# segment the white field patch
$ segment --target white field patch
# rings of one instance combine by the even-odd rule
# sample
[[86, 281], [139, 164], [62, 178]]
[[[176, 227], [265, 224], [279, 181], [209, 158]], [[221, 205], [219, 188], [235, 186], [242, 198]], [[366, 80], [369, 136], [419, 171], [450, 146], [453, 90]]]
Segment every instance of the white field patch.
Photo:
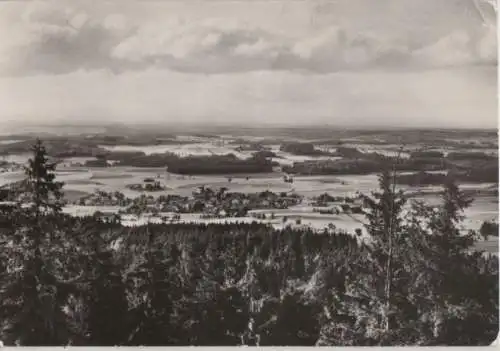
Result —
[[240, 158], [244, 159], [251, 156], [251, 152], [239, 152], [235, 150], [238, 145], [221, 146], [210, 143], [195, 143], [191, 144], [167, 145], [136, 146], [123, 145], [109, 146], [100, 145], [100, 147], [110, 151], [142, 152], [148, 155], [154, 154], [171, 153], [175, 154], [181, 157], [192, 156], [226, 155], [231, 153]]
[[[191, 176], [170, 174], [161, 168], [146, 168], [124, 167], [100, 168], [72, 167], [71, 163], [84, 162], [89, 158], [72, 158], [66, 160], [57, 173], [57, 180], [65, 182], [65, 190], [72, 198], [78, 194], [90, 194], [97, 190], [110, 192], [121, 191], [128, 197], [136, 197], [142, 194], [155, 196], [171, 194], [188, 196], [200, 186], [215, 188], [225, 187], [231, 192], [253, 193], [265, 191], [280, 192], [294, 192], [307, 198], [319, 195], [326, 192], [335, 196], [351, 196], [359, 192], [367, 194], [378, 188], [377, 175], [302, 176], [296, 176], [293, 183], [284, 183], [283, 174], [246, 174], [232, 176], [230, 182], [227, 175]], [[301, 224], [321, 230], [333, 224], [336, 228], [351, 232], [363, 226], [359, 219], [345, 215], [331, 216], [314, 213], [312, 207], [304, 205], [286, 210], [263, 210], [268, 214], [275, 212], [275, 219], [262, 221], [278, 228], [295, 223], [296, 219], [300, 218]], [[232, 153], [241, 158], [251, 157], [253, 151], [236, 152], [238, 145], [228, 143], [223, 146], [219, 143], [199, 142], [185, 145], [125, 146], [106, 147], [111, 150], [128, 151], [142, 151], [147, 154], [167, 152], [175, 153], [181, 156], [194, 155], [221, 155]], [[493, 197], [478, 197], [466, 212], [465, 228], [478, 229], [484, 220], [493, 220], [498, 218], [498, 208], [497, 199]], [[181, 221], [203, 223], [226, 222], [251, 222], [257, 220], [253, 217], [202, 219], [198, 213], [181, 215]], [[280, 157], [275, 160], [282, 164], [291, 164], [307, 160], [335, 159], [327, 156], [313, 157], [290, 155], [279, 150], [280, 144], [271, 145], [271, 149]], [[436, 205], [439, 201], [437, 193], [441, 187], [430, 186], [418, 188], [400, 187], [406, 190], [421, 193], [412, 197]], [[167, 190], [156, 192], [141, 192], [130, 190], [126, 186], [130, 184], [142, 184], [145, 178], [156, 178]], [[64, 211], [76, 215], [89, 215], [96, 211], [107, 212], [118, 211], [118, 208], [95, 206], [68, 206]], [[21, 171], [0, 173], [0, 186], [23, 179], [25, 174]], [[139, 225], [148, 221], [161, 221], [161, 218], [144, 216], [140, 218], [129, 218], [123, 222], [127, 225]], [[360, 150], [365, 152], [385, 150], [389, 153], [396, 153], [397, 145], [379, 147], [373, 146]], [[30, 154], [4, 156], [6, 161], [25, 163], [31, 155]], [[462, 184], [461, 189], [484, 189], [492, 186], [491, 184]], [[490, 239], [483, 244], [493, 246]], [[284, 216], [290, 219], [283, 224]]]

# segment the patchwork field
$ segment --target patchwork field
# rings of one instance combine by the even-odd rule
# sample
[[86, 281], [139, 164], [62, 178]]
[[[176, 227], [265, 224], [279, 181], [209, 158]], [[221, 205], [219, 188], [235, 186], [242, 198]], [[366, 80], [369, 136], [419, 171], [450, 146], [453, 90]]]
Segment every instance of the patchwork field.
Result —
[[[145, 192], [128, 189], [127, 185], [143, 183], [144, 179], [151, 178], [160, 183], [164, 190], [146, 193], [154, 197], [170, 194], [188, 196], [202, 186], [217, 189], [224, 187], [230, 192], [253, 193], [265, 191], [295, 193], [304, 197], [305, 201], [302, 205], [284, 210], [261, 210], [269, 216], [272, 211], [274, 219], [259, 220], [277, 227], [288, 225], [297, 225], [297, 219], [301, 226], [309, 226], [321, 230], [332, 226], [352, 233], [363, 226], [361, 219], [350, 215], [326, 215], [313, 212], [313, 207], [308, 204], [308, 199], [326, 193], [336, 196], [351, 196], [359, 192], [368, 193], [379, 187], [376, 174], [360, 175], [295, 175], [292, 183], [283, 181], [285, 174], [281, 172], [249, 174], [197, 175], [180, 175], [168, 173], [165, 168], [140, 168], [127, 166], [99, 167], [85, 167], [85, 162], [96, 159], [92, 157], [69, 157], [63, 159], [58, 168], [57, 179], [65, 183], [65, 195], [68, 200], [74, 201], [85, 195], [100, 190], [108, 192], [118, 191], [131, 198], [137, 197]], [[241, 159], [249, 159], [256, 150], [244, 151], [230, 137], [208, 140], [202, 138], [196, 141], [186, 136], [184, 143], [177, 144], [137, 146], [131, 145], [99, 145], [100, 148], [111, 151], [124, 151], [143, 152], [147, 155], [158, 153], [172, 153], [182, 157], [194, 156], [226, 155], [231, 153]], [[466, 212], [465, 229], [479, 229], [484, 220], [497, 220], [498, 214], [497, 196], [490, 195], [477, 197], [470, 208]], [[346, 147], [353, 147], [364, 153], [376, 152], [382, 155], [409, 157], [411, 152], [422, 148], [417, 145], [405, 146], [405, 152], [400, 153], [398, 144], [384, 143], [368, 143], [354, 140], [341, 146]], [[334, 160], [341, 157], [295, 155], [282, 151], [279, 142], [264, 145], [277, 156], [271, 159], [283, 166], [292, 165], [296, 162]], [[438, 200], [439, 186], [412, 187], [408, 186], [400, 186], [413, 198], [435, 204]], [[250, 217], [236, 217], [220, 219], [202, 219], [198, 213], [181, 214], [180, 221], [209, 223], [224, 221], [249, 222], [257, 219]], [[120, 209], [94, 206], [69, 206], [64, 211], [77, 215], [91, 214], [98, 210], [104, 212], [116, 212]], [[23, 171], [5, 171], [0, 174], [0, 186], [23, 179]], [[30, 155], [25, 153], [2, 156], [5, 162], [26, 163]], [[125, 225], [136, 225], [162, 219], [145, 216], [146, 217], [124, 219]], [[493, 188], [496, 184], [488, 183], [475, 183], [473, 184], [460, 184], [462, 189], [475, 190]], [[317, 145], [318, 151], [334, 153], [338, 148], [327, 145]], [[489, 249], [497, 248], [498, 240], [493, 239], [480, 244]], [[427, 149], [447, 153], [455, 150], [449, 147], [435, 147]], [[480, 151], [496, 155], [496, 150], [482, 147], [471, 151]], [[247, 137], [247, 141], [258, 142], [263, 139]], [[430, 173], [442, 173], [442, 171], [430, 171]]]

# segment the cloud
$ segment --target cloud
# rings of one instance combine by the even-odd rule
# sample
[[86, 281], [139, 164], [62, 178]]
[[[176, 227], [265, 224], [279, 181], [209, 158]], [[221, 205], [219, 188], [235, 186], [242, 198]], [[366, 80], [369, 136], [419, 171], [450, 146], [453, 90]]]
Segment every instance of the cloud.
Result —
[[51, 2], [37, 3], [32, 7], [26, 4], [26, 11], [21, 11], [19, 21], [8, 21], [2, 22], [11, 24], [8, 30], [3, 32], [0, 42], [0, 54], [5, 58], [0, 67], [2, 74], [13, 74], [52, 73], [59, 74], [71, 72], [81, 69], [100, 69], [105, 67], [113, 70], [120, 62], [112, 58], [110, 54], [112, 48], [120, 43], [122, 39], [132, 33], [133, 29], [126, 26], [123, 16], [112, 14], [108, 15], [101, 19], [94, 19], [84, 10], [60, 7], [55, 7]]
[[423, 65], [449, 66], [456, 65], [460, 66], [478, 64], [484, 64], [495, 65], [497, 59], [496, 38], [496, 34], [493, 29], [487, 28], [483, 28], [473, 33], [468, 33], [464, 31], [456, 31], [428, 46], [415, 51], [413, 54], [413, 60]]
[[111, 54], [113, 58], [129, 63], [131, 67], [144, 69], [152, 67], [172, 69], [185, 72], [215, 73], [238, 72], [273, 68], [273, 62], [285, 53], [286, 49], [279, 44], [279, 39], [272, 35], [257, 29], [239, 28], [235, 26], [229, 26], [224, 23], [215, 23], [212, 19], [202, 22], [185, 24], [173, 23], [162, 28], [146, 26], [134, 35], [125, 39], [112, 50]]
[[0, 73], [4, 75], [22, 75], [40, 73], [64, 74], [82, 69], [88, 70], [105, 69], [118, 73], [135, 70], [164, 69], [190, 73], [219, 74], [267, 70], [276, 71], [296, 71], [314, 73], [326, 73], [353, 70], [406, 68], [410, 70], [456, 66], [487, 65], [497, 65], [495, 28], [489, 29], [478, 26], [462, 30], [451, 31], [437, 40], [418, 44], [405, 40], [405, 36], [382, 36], [368, 30], [357, 30], [339, 25], [324, 26], [293, 36], [246, 23], [240, 19], [229, 20], [225, 17], [208, 17], [194, 20], [184, 16], [169, 14], [162, 20], [135, 20], [133, 12], [121, 13], [115, 9], [105, 8], [96, 16], [89, 7], [46, 3], [19, 7], [8, 22], [10, 34], [0, 40]]

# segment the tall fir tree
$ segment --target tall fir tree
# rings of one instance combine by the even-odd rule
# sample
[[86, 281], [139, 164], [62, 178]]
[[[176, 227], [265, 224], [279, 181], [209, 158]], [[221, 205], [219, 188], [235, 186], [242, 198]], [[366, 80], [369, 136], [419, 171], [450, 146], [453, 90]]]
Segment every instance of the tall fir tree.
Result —
[[[487, 329], [492, 336], [498, 328], [498, 283], [494, 283], [494, 277], [498, 277], [498, 267], [492, 269], [488, 266], [481, 268], [485, 259], [481, 253], [474, 253], [473, 247], [479, 233], [462, 229], [463, 212], [472, 202], [456, 184], [453, 176], [450, 172], [446, 177], [441, 194], [441, 204], [437, 207], [421, 204], [414, 206], [418, 214], [413, 218], [421, 218], [412, 227], [413, 267], [417, 273], [408, 293], [422, 318], [415, 326], [422, 336], [419, 343], [425, 345], [485, 345], [485, 336]], [[488, 259], [499, 260], [494, 257]]]
[[326, 324], [319, 344], [354, 345], [384, 345], [390, 343], [401, 319], [397, 314], [397, 298], [399, 290], [396, 286], [402, 281], [405, 272], [399, 259], [404, 252], [405, 236], [405, 228], [402, 216], [403, 208], [406, 202], [404, 194], [396, 189], [396, 175], [387, 169], [379, 177], [379, 190], [373, 192], [371, 196], [362, 196], [364, 213], [367, 220], [366, 229], [370, 237], [369, 243], [357, 260], [352, 262], [350, 269], [357, 273], [346, 276], [345, 291], [340, 300], [336, 300], [335, 313], [331, 315], [331, 322]]
[[2, 334], [7, 342], [22, 345], [64, 345], [69, 340], [64, 309], [70, 283], [64, 279], [65, 250], [69, 247], [64, 242], [60, 226], [61, 215], [62, 183], [55, 182], [55, 165], [48, 162], [47, 152], [41, 141], [37, 140], [32, 148], [33, 156], [26, 168], [24, 184], [25, 197], [29, 201], [28, 206], [19, 204], [11, 215], [12, 223], [9, 237], [5, 238], [4, 253], [11, 257], [7, 260], [1, 296], [1, 311], [4, 323]]

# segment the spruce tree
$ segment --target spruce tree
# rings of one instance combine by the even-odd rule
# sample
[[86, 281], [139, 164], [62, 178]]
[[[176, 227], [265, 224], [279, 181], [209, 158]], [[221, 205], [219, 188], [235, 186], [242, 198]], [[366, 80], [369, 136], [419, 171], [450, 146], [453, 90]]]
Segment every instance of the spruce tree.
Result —
[[64, 308], [67, 297], [69, 283], [64, 276], [66, 253], [68, 247], [64, 242], [60, 228], [61, 215], [62, 183], [55, 182], [55, 165], [48, 162], [47, 154], [42, 142], [38, 140], [32, 147], [33, 157], [26, 168], [24, 184], [25, 197], [29, 200], [28, 207], [19, 204], [9, 218], [13, 223], [4, 236], [2, 251], [6, 269], [4, 273], [0, 301], [1, 306], [0, 311], [3, 322], [2, 339], [11, 344], [46, 346], [53, 345], [63, 345], [69, 342]]
[[47, 152], [41, 140], [37, 139], [35, 143], [32, 147], [33, 158], [29, 160], [28, 165], [25, 169], [27, 191], [30, 196], [31, 204], [36, 217], [38, 217], [43, 213], [60, 213], [62, 206], [62, 201], [63, 195], [62, 191], [63, 183], [55, 181], [55, 175], [56, 163], [49, 162]]
[[422, 219], [414, 225], [412, 245], [417, 255], [413, 254], [413, 268], [419, 273], [411, 286], [409, 295], [415, 297], [414, 303], [422, 317], [416, 328], [426, 337], [420, 339], [420, 343], [426, 345], [488, 345], [487, 335], [493, 336], [498, 328], [498, 267], [481, 267], [484, 259], [481, 253], [473, 253], [473, 246], [478, 237], [477, 233], [465, 231], [461, 225], [464, 218], [463, 212], [472, 202], [455, 183], [452, 174], [448, 174], [441, 193], [442, 204], [437, 207], [420, 205], [417, 209]]
[[405, 271], [400, 259], [405, 250], [406, 229], [402, 219], [402, 213], [406, 200], [402, 192], [396, 189], [396, 176], [386, 169], [379, 177], [379, 190], [373, 192], [371, 196], [362, 196], [365, 216], [367, 220], [366, 228], [370, 238], [369, 244], [365, 246], [363, 251], [350, 265], [351, 274], [347, 275], [344, 287], [345, 291], [334, 303], [334, 313], [330, 313], [330, 323], [325, 324], [319, 343], [323, 345], [329, 344], [366, 346], [390, 344], [394, 333], [399, 327], [401, 317], [397, 316], [398, 306], [398, 297], [401, 291], [399, 282], [404, 280]]
[[372, 197], [364, 197], [365, 212], [368, 222], [366, 228], [371, 238], [371, 259], [374, 266], [376, 275], [380, 275], [376, 285], [383, 281], [383, 285], [375, 296], [379, 296], [383, 305], [379, 307], [381, 313], [379, 326], [383, 331], [383, 333], [390, 333], [394, 327], [393, 308], [392, 303], [394, 299], [394, 287], [395, 273], [397, 269], [397, 261], [396, 257], [402, 253], [402, 248], [404, 244], [404, 230], [402, 220], [402, 211], [406, 201], [405, 197], [401, 191], [396, 191], [396, 175], [392, 174], [388, 171], [384, 171], [379, 178], [379, 183], [380, 191], [372, 193]]

